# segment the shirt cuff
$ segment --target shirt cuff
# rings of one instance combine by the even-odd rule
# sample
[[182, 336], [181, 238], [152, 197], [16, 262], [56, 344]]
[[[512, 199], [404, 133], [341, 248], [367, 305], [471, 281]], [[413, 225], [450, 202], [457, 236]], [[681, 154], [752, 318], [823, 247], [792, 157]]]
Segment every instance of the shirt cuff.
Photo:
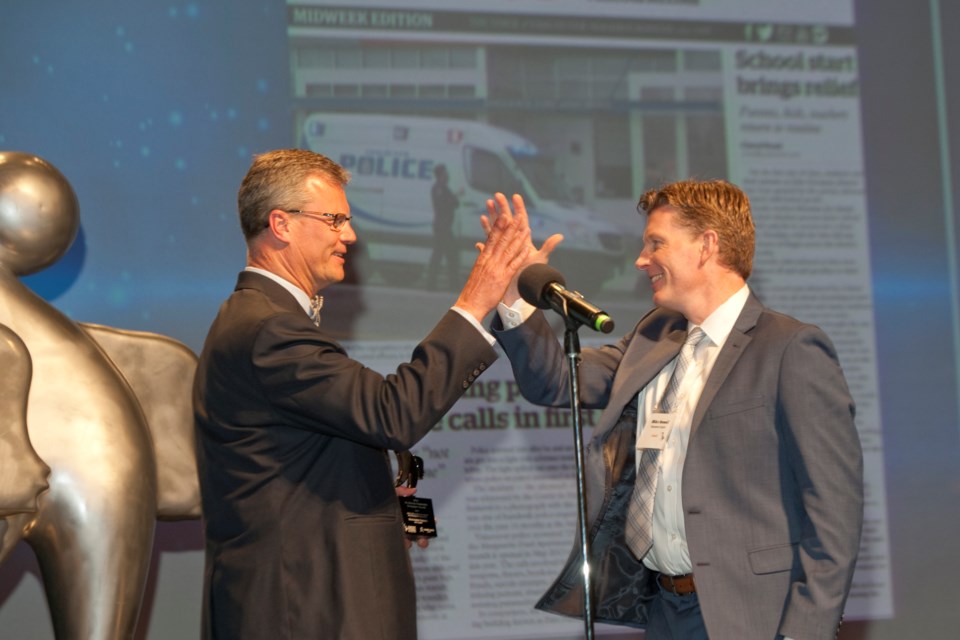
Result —
[[471, 314], [455, 306], [450, 308], [460, 315], [476, 328], [488, 343], [492, 347], [497, 341], [494, 336], [482, 326], [482, 324]]
[[514, 329], [527, 320], [535, 311], [536, 307], [530, 304], [520, 297], [512, 305], [508, 306], [502, 302], [498, 304], [497, 311], [505, 330]]

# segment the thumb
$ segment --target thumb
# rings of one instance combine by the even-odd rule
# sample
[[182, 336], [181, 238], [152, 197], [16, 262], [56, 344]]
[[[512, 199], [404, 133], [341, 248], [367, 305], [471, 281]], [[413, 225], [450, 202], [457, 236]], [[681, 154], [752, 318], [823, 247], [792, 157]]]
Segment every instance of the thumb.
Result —
[[546, 239], [538, 252], [542, 258], [547, 258], [558, 245], [562, 242], [564, 238], [562, 234], [555, 234]]

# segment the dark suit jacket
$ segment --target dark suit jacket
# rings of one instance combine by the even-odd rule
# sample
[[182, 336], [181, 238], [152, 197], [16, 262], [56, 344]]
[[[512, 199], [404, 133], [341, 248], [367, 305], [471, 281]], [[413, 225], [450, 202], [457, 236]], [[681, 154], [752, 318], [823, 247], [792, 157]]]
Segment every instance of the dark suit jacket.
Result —
[[260, 274], [244, 272], [212, 325], [200, 359], [195, 386], [198, 458], [206, 540], [203, 637], [233, 640], [251, 638], [275, 640], [315, 638], [404, 639], [416, 637], [415, 595], [411, 566], [406, 552], [387, 450], [406, 450], [423, 437], [497, 355], [480, 334], [456, 312], [448, 312], [397, 373], [384, 377], [349, 358], [338, 343], [313, 324], [293, 297], [281, 286]]
[[[830, 340], [816, 327], [764, 308], [752, 294], [716, 360], [694, 414], [682, 479], [684, 522], [703, 617], [710, 637], [717, 640], [771, 640], [779, 633], [800, 640], [834, 638], [848, 592], [859, 547], [863, 507], [862, 454], [854, 422], [854, 406]], [[634, 428], [615, 428], [625, 406], [678, 353], [686, 332], [686, 319], [676, 313], [656, 308], [616, 345], [584, 350], [580, 374], [581, 399], [585, 407], [603, 408], [586, 454], [587, 501], [597, 620], [636, 626], [645, 625], [647, 604], [653, 595], [648, 573], [626, 548], [623, 538], [625, 512], [634, 481]], [[534, 403], [568, 407], [568, 373], [564, 353], [540, 312], [515, 330], [495, 332], [512, 363], [522, 393]], [[537, 606], [566, 615], [582, 615], [582, 583], [579, 550], [575, 548], [564, 571]]]

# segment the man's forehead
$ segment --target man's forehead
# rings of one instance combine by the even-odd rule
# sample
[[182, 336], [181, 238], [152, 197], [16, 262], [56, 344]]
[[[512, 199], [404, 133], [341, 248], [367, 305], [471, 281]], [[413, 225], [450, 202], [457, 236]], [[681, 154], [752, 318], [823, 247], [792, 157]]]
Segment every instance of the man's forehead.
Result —
[[660, 237], [667, 233], [676, 233], [685, 232], [691, 237], [695, 237], [699, 235], [697, 229], [690, 225], [683, 223], [677, 208], [669, 204], [665, 204], [658, 207], [649, 212], [646, 217], [645, 226], [643, 234], [643, 238]]
[[677, 223], [677, 216], [675, 208], [670, 205], [662, 205], [648, 212], [645, 218], [645, 235], [652, 228], [661, 228], [673, 226], [679, 226]]
[[346, 201], [346, 195], [342, 186], [334, 183], [328, 178], [319, 174], [313, 174], [307, 177], [305, 184], [305, 188], [307, 195], [313, 198], [319, 198], [333, 202]]
[[307, 176], [305, 185], [309, 189], [314, 189], [331, 193], [344, 191], [342, 187], [330, 178], [321, 173], [312, 173]]

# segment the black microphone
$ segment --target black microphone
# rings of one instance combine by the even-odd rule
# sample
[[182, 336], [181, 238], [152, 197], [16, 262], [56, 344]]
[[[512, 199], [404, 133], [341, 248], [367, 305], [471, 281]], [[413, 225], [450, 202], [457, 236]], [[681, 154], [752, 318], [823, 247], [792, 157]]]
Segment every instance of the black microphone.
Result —
[[534, 264], [525, 268], [519, 276], [518, 287], [522, 298], [530, 304], [542, 309], [552, 308], [562, 315], [567, 315], [596, 331], [610, 333], [614, 327], [614, 321], [603, 311], [585, 300], [579, 292], [570, 291], [565, 288], [565, 279], [560, 272], [546, 264]]

